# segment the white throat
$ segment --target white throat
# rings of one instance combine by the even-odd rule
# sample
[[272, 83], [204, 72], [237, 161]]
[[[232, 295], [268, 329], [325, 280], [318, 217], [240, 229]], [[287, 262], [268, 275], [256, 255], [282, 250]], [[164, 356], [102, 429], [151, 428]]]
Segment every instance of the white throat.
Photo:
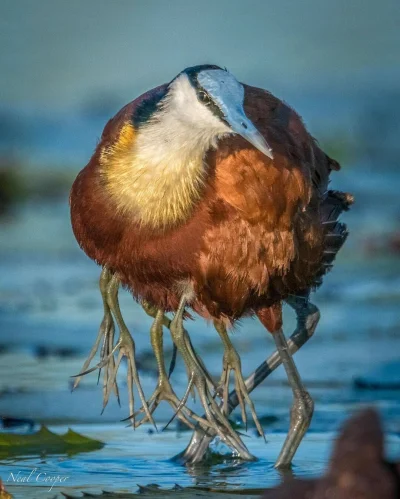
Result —
[[169, 93], [163, 101], [160, 109], [147, 124], [141, 127], [135, 145], [136, 153], [146, 164], [152, 164], [156, 169], [160, 164], [162, 169], [171, 167], [171, 171], [181, 165], [184, 169], [184, 165], [191, 161], [198, 161], [210, 147], [216, 147], [217, 139], [232, 132], [229, 127], [220, 120], [205, 106], [198, 101], [196, 94], [187, 77], [184, 73], [172, 83]]
[[187, 77], [184, 73], [172, 83], [169, 93], [164, 99], [160, 108], [150, 120], [137, 131], [130, 156], [130, 167], [125, 172], [122, 186], [115, 190], [121, 200], [121, 190], [126, 194], [122, 202], [124, 210], [136, 212], [141, 223], [155, 227], [163, 227], [172, 226], [189, 218], [196, 203], [201, 198], [205, 176], [207, 172], [204, 163], [204, 155], [211, 147], [215, 147], [219, 138], [230, 133], [229, 127], [216, 117], [202, 104], [198, 101], [196, 94]]

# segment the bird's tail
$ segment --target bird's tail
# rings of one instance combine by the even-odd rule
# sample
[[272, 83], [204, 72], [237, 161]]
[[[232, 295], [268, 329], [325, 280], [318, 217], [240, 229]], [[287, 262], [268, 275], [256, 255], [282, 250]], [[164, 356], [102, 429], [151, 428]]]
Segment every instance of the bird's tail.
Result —
[[354, 199], [351, 194], [338, 191], [328, 190], [325, 195], [321, 205], [320, 216], [324, 231], [325, 240], [323, 257], [321, 263], [321, 269], [317, 276], [315, 283], [317, 288], [322, 282], [322, 278], [332, 267], [337, 254], [343, 245], [347, 238], [348, 234], [347, 226], [343, 223], [339, 222], [338, 219], [342, 212], [348, 210], [353, 203]]

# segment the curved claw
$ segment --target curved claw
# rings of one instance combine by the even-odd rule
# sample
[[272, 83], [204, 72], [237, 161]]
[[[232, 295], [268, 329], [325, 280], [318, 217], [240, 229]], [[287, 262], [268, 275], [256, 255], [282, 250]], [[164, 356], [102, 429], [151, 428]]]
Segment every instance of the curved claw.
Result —
[[95, 366], [87, 370], [76, 375], [73, 375], [69, 377], [75, 378], [83, 376], [88, 374], [98, 369], [100, 369], [106, 365], [111, 357], [112, 357], [117, 349], [120, 345], [120, 343], [117, 343], [111, 352], [102, 360]]
[[[109, 393], [109, 388], [107, 388], [109, 376], [115, 371], [114, 376], [114, 381], [111, 387], [115, 394], [119, 407], [121, 407], [120, 397], [119, 392], [118, 384], [116, 379], [116, 375], [118, 370], [118, 366], [116, 369], [116, 363], [114, 357], [111, 357], [104, 376], [103, 389], [104, 394], [103, 395], [103, 404], [104, 408], [107, 405], [108, 401], [106, 402], [107, 393]], [[109, 336], [109, 340], [108, 351], [112, 350], [114, 342], [114, 336], [115, 330], [113, 322], [112, 327]]]
[[[104, 347], [106, 340], [107, 336], [111, 333], [112, 328], [114, 327], [111, 315], [105, 313], [99, 329], [98, 335], [92, 348], [89, 353], [87, 358], [83, 365], [81, 372], [86, 372], [90, 364], [97, 352], [102, 338], [103, 336], [103, 344], [101, 350], [101, 358], [105, 357], [104, 356]], [[81, 380], [81, 376], [77, 375], [72, 377], [76, 378], [71, 391], [75, 390], [79, 384]]]
[[[119, 401], [119, 395], [118, 388], [116, 384], [116, 377], [123, 355], [120, 350], [117, 360], [114, 364], [114, 366], [107, 366], [107, 370], [105, 378], [106, 386], [103, 401], [103, 407], [101, 413], [102, 415], [108, 403], [111, 392], [113, 387], [116, 386], [118, 403]], [[109, 367], [111, 367], [111, 373], [108, 372]]]
[[217, 387], [212, 378], [200, 356], [197, 354], [194, 348], [189, 335], [185, 330], [184, 332], [184, 337], [186, 345], [186, 346], [192, 357], [199, 366], [200, 367], [205, 378], [208, 384], [212, 389], [216, 390]]
[[[149, 409], [144, 393], [139, 380], [135, 362], [133, 350], [129, 350], [127, 355], [128, 359], [128, 387], [130, 403], [130, 412], [133, 413], [133, 401], [134, 403], [133, 394], [133, 382], [135, 382], [139, 395], [141, 402], [147, 417], [154, 427], [158, 433], [158, 429], [156, 424]], [[135, 422], [133, 419], [133, 426], [135, 429]]]
[[238, 452], [242, 452], [245, 448], [240, 438], [230, 424], [227, 418], [221, 410], [215, 400], [208, 391], [206, 379], [204, 377], [200, 377], [197, 381], [195, 378], [196, 387], [199, 394], [200, 400], [204, 408], [207, 419], [222, 441]]
[[224, 360], [224, 364], [223, 373], [219, 384], [217, 390], [219, 393], [222, 389], [223, 395], [223, 404], [222, 409], [224, 414], [228, 414], [229, 382], [231, 371], [234, 371], [235, 375], [235, 389], [241, 410], [242, 418], [244, 424], [247, 432], [247, 418], [245, 404], [248, 405], [258, 432], [265, 440], [265, 434], [257, 416], [254, 404], [250, 397], [243, 378], [241, 367], [240, 358], [234, 350], [230, 350], [226, 355], [234, 354], [235, 355], [228, 360], [227, 356]]
[[[134, 406], [133, 384], [133, 382], [132, 369], [130, 364], [128, 361], [128, 371], [127, 380], [128, 388], [129, 406], [130, 412], [133, 412]], [[135, 420], [133, 417], [133, 429], [135, 429]]]
[[[162, 430], [164, 432], [173, 421], [177, 415], [179, 416], [181, 410], [185, 405], [189, 396], [192, 387], [194, 383], [194, 379], [192, 378], [189, 382], [189, 383], [185, 392], [184, 396], [180, 402], [174, 414]], [[190, 425], [190, 427], [193, 426], [194, 428], [194, 425]]]
[[[108, 351], [109, 346], [109, 342], [106, 334], [105, 333], [103, 340], [103, 342], [100, 354], [100, 359], [104, 360], [103, 359], [108, 355], [109, 349]], [[97, 385], [98, 385], [100, 380], [101, 370], [103, 368], [100, 368], [98, 374]], [[112, 323], [112, 327], [109, 332], [111, 332], [111, 329], [114, 329], [113, 322]], [[113, 330], [112, 332], [112, 336], [114, 334]], [[105, 374], [107, 377], [107, 372]]]
[[[186, 425], [193, 430], [196, 426], [188, 419], [191, 418], [204, 427], [211, 428], [212, 426], [208, 421], [200, 417], [188, 408], [185, 406], [193, 384], [193, 379], [189, 384], [181, 401], [175, 394], [168, 380], [169, 379], [162, 379], [157, 388], [147, 402], [147, 404], [150, 408], [150, 412], [152, 415], [161, 401], [165, 400], [171, 405], [175, 412], [172, 418], [162, 430], [163, 431], [168, 427], [175, 417], [177, 417]], [[134, 419], [139, 415], [144, 413], [145, 410], [142, 406], [141, 408], [126, 418], [121, 421], [124, 421]], [[148, 421], [148, 418], [146, 414], [141, 420], [135, 423], [135, 428], [137, 428]]]
[[[76, 378], [73, 387], [76, 388], [80, 381], [81, 377], [99, 369], [98, 379], [98, 383], [100, 378], [102, 368], [105, 367], [103, 383], [103, 412], [108, 403], [111, 391], [114, 391], [120, 405], [118, 383], [117, 385], [116, 377], [122, 358], [125, 355], [128, 361], [128, 370], [127, 381], [128, 387], [130, 412], [133, 413], [134, 407], [134, 403], [133, 384], [136, 384], [146, 417], [150, 420], [157, 429], [146, 402], [145, 397], [139, 379], [135, 361], [135, 344], [124, 322], [118, 302], [118, 294], [120, 283], [119, 277], [113, 273], [106, 267], [104, 267], [101, 274], [99, 284], [104, 306], [104, 314], [97, 338], [80, 373], [71, 377]], [[101, 360], [94, 367], [89, 368], [90, 363], [94, 357], [99, 347], [102, 336], [103, 340], [100, 355]], [[115, 329], [114, 322], [114, 318], [119, 329], [120, 335], [118, 342], [113, 347]], [[120, 351], [117, 360], [114, 359], [114, 354], [118, 348]], [[169, 319], [164, 316], [163, 320], [169, 323]], [[150, 313], [155, 312], [150, 307]]]
[[220, 438], [224, 442], [240, 454], [243, 451], [247, 451], [240, 438], [231, 426], [225, 415], [221, 411], [211, 393], [209, 387], [215, 387], [212, 380], [199, 356], [196, 355], [187, 332], [183, 326], [183, 316], [186, 303], [186, 297], [184, 294], [181, 299], [175, 316], [171, 323], [170, 329], [173, 340], [183, 358], [189, 373], [189, 380], [192, 381], [197, 390], [202, 405], [205, 411], [205, 416], [209, 423]]

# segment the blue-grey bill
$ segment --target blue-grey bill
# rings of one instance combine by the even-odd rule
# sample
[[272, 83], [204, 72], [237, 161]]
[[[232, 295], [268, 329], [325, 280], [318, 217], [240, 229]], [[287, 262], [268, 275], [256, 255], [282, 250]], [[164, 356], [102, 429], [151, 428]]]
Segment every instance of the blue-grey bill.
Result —
[[229, 123], [231, 127], [234, 132], [240, 135], [257, 149], [269, 158], [274, 159], [272, 149], [267, 142], [263, 136], [255, 127], [251, 121], [244, 115], [239, 119]]

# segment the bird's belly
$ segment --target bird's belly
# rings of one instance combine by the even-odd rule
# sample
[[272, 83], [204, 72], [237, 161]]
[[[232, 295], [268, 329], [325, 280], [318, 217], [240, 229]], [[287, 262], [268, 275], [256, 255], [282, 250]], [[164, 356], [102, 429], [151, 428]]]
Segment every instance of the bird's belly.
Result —
[[123, 226], [118, 237], [109, 237], [110, 233], [116, 233], [116, 224], [105, 227], [93, 246], [96, 250], [90, 251], [89, 245], [85, 249], [89, 256], [118, 273], [124, 285], [130, 289], [137, 300], [146, 300], [152, 304], [167, 311], [176, 311], [184, 288], [192, 287], [194, 300], [190, 305], [204, 317], [219, 317], [223, 315], [233, 319], [252, 313], [258, 306], [267, 306], [310, 285], [319, 266], [322, 245], [314, 225], [294, 227], [290, 230], [280, 227], [270, 231], [261, 223], [257, 225], [248, 223], [238, 218], [228, 218], [216, 224], [210, 219], [209, 211], [201, 206], [195, 216], [179, 229], [156, 236], [135, 224]]
[[178, 269], [172, 267], [168, 268], [163, 264], [162, 271], [157, 271], [153, 268], [149, 268], [145, 265], [138, 264], [142, 267], [136, 272], [132, 265], [128, 267], [123, 266], [116, 269], [123, 284], [128, 287], [136, 299], [141, 300], [145, 300], [158, 308], [168, 311], [176, 311], [182, 294], [182, 290], [190, 283], [190, 272], [186, 272], [182, 269]]
[[202, 219], [198, 216], [197, 225], [190, 223], [176, 231], [166, 232], [157, 237], [146, 234], [144, 230], [131, 230], [127, 231], [116, 253], [118, 255], [112, 268], [119, 274], [122, 281], [132, 292], [135, 297], [140, 300], [146, 300], [155, 306], [166, 311], [176, 311], [181, 297], [185, 289], [193, 286], [202, 243]]

